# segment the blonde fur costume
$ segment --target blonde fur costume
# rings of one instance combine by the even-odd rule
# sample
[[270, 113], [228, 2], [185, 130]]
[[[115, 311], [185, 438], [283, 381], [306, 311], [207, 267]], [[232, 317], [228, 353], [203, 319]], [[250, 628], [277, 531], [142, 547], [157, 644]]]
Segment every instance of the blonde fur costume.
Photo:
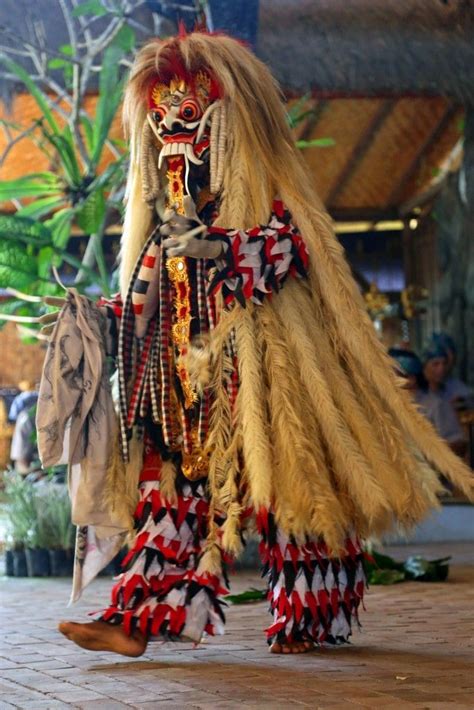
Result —
[[[379, 342], [325, 210], [314, 193], [289, 130], [279, 90], [267, 68], [243, 46], [231, 38], [194, 33], [179, 39], [182, 56], [188, 69], [208, 68], [220, 84], [224, 98], [222, 115], [226, 117], [225, 144], [217, 160], [224, 161], [218, 226], [247, 229], [267, 221], [273, 199], [277, 194], [287, 206], [309, 250], [309, 279], [289, 281], [280, 292], [260, 305], [249, 304], [222, 311], [208, 346], [206, 371], [212, 372], [214, 411], [209, 439], [213, 449], [210, 463], [209, 482], [212, 504], [227, 515], [222, 542], [232, 554], [240, 548], [239, 523], [241, 510], [238, 453], [243, 453], [246, 499], [256, 510], [273, 507], [279, 527], [301, 540], [308, 534], [322, 537], [335, 555], [342, 549], [348, 529], [363, 537], [382, 534], [396, 526], [411, 527], [436, 505], [441, 473], [470, 498], [474, 493], [472, 473], [438, 436], [415, 407], [394, 373], [392, 364]], [[132, 153], [121, 261], [121, 289], [125, 297], [133, 267], [153, 223], [153, 204], [165, 187], [164, 171], [157, 171], [158, 151], [152, 144], [146, 122], [145, 87], [160, 68], [160, 54], [166, 45], [158, 40], [149, 43], [140, 51], [125, 96], [124, 116]], [[231, 417], [223, 385], [223, 346], [232, 330], [236, 336], [240, 383], [235, 421]]]
[[[110, 319], [120, 318], [117, 347], [120, 441], [110, 468], [106, 495], [115, 514], [134, 523], [129, 552], [102, 620], [148, 637], [201, 639], [202, 635], [222, 632], [226, 556], [239, 554], [248, 519], [255, 519], [274, 621], [266, 631], [269, 642], [306, 644], [347, 642], [365, 590], [361, 539], [417, 523], [437, 502], [440, 473], [470, 497], [474, 491], [471, 473], [435, 433], [410, 400], [376, 336], [326, 213], [313, 192], [290, 133], [280, 93], [267, 68], [243, 46], [229, 37], [194, 33], [163, 41], [152, 40], [138, 53], [125, 94], [124, 116], [132, 147], [121, 261], [121, 299], [105, 306]], [[187, 224], [179, 235], [179, 218]]]

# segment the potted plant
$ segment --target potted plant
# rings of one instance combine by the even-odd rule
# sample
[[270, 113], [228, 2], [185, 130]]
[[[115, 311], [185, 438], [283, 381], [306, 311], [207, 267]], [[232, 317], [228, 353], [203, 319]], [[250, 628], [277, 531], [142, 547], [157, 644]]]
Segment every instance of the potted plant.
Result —
[[13, 473], [8, 473], [5, 478], [5, 490], [7, 521], [6, 574], [21, 577], [28, 575], [25, 551], [29, 539], [30, 531], [34, 523], [36, 512], [34, 504], [32, 485], [24, 480], [20, 475]]
[[72, 576], [74, 557], [74, 549], [75, 529], [71, 522], [71, 506], [67, 486], [59, 484], [50, 484], [50, 494], [47, 499], [46, 508], [48, 512], [48, 520], [50, 532], [49, 551], [50, 566], [51, 576]]
[[49, 549], [52, 540], [52, 536], [49, 518], [47, 485], [40, 482], [31, 484], [34, 515], [30, 528], [28, 537], [27, 546], [25, 551], [28, 571], [28, 575], [32, 577], [50, 576], [50, 568]]

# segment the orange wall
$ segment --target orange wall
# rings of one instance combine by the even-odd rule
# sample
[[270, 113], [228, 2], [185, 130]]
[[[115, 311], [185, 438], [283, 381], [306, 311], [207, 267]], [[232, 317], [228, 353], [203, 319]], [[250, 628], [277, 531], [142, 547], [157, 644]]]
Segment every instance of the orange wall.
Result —
[[[0, 179], [5, 180], [17, 178], [28, 173], [54, 169], [49, 160], [31, 138], [27, 137], [19, 142], [13, 147], [0, 171]], [[22, 93], [14, 98], [10, 113], [0, 102], [0, 118], [27, 128], [40, 116], [40, 111], [33, 97]], [[118, 113], [113, 124], [111, 134], [113, 138], [123, 138], [120, 115]], [[97, 98], [94, 94], [85, 98], [85, 108], [89, 115], [93, 117]], [[9, 142], [5, 134], [4, 129], [0, 127], [0, 156]], [[102, 166], [107, 163], [111, 153], [105, 148], [104, 158]], [[18, 136], [18, 131], [12, 130], [12, 137]], [[58, 124], [63, 122], [58, 119]]]
[[14, 323], [7, 323], [0, 332], [0, 387], [16, 387], [20, 381], [25, 380], [39, 381], [41, 375], [43, 362], [45, 354], [45, 344], [36, 343], [34, 344], [27, 344], [23, 342], [19, 336], [17, 328]]

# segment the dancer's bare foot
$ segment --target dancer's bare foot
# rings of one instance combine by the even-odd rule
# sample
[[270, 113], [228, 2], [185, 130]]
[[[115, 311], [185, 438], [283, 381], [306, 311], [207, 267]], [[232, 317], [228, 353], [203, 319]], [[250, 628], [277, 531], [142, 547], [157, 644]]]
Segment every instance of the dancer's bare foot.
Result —
[[137, 631], [132, 636], [128, 636], [120, 625], [112, 625], [102, 621], [96, 621], [88, 623], [65, 622], [58, 624], [58, 630], [66, 637], [77, 645], [83, 648], [94, 651], [108, 651], [117, 653], [126, 656], [137, 657], [141, 655], [145, 652], [147, 645], [147, 639], [141, 632]]
[[293, 654], [306, 653], [314, 649], [314, 643], [310, 641], [306, 641], [302, 642], [294, 642], [286, 644], [283, 644], [279, 642], [274, 642], [270, 647], [270, 652], [276, 654]]

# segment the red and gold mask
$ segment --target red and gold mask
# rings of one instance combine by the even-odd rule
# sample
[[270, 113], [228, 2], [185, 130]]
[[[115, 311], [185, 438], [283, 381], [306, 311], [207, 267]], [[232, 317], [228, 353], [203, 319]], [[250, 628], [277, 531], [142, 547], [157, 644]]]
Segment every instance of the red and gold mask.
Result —
[[159, 168], [165, 157], [184, 156], [187, 166], [191, 163], [201, 166], [205, 154], [210, 144], [209, 120], [219, 95], [218, 87], [210, 75], [204, 69], [185, 79], [175, 75], [167, 84], [159, 79], [151, 85], [148, 100], [148, 119], [155, 135], [163, 143], [159, 157]]

